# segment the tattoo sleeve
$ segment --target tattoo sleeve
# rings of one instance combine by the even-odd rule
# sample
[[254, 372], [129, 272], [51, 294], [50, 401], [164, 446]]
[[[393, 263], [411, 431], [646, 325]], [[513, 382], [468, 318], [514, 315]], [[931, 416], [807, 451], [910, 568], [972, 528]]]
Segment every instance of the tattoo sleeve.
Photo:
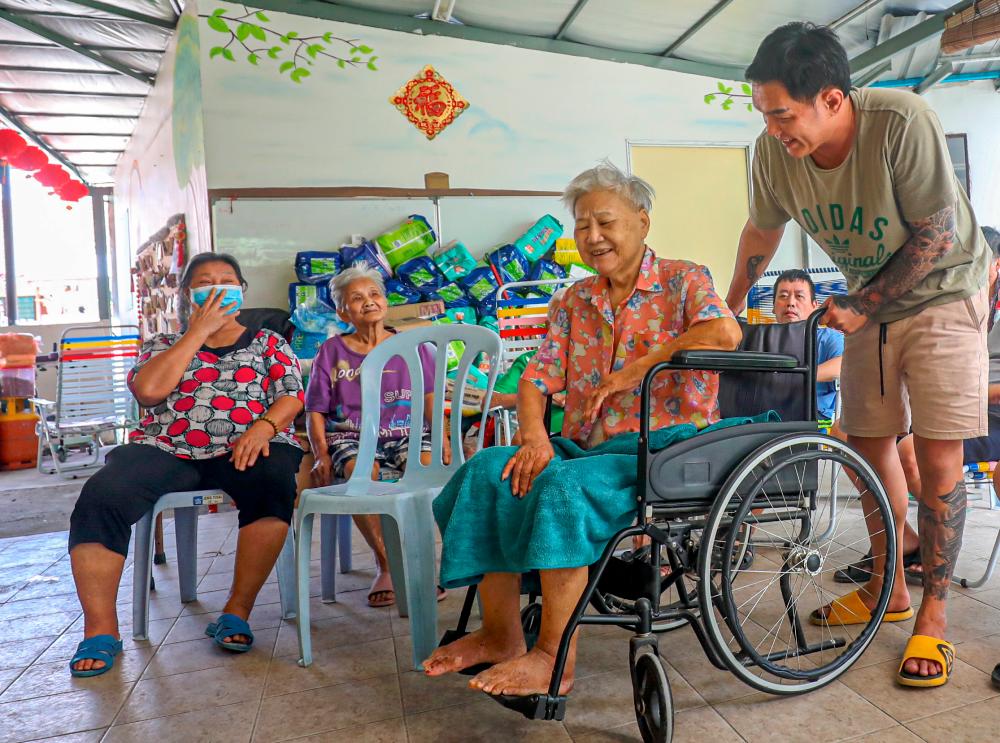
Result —
[[950, 493], [938, 497], [938, 502], [932, 507], [921, 501], [918, 507], [918, 519], [921, 560], [923, 567], [923, 583], [925, 595], [929, 595], [939, 600], [945, 600], [962, 542], [966, 515], [967, 493], [964, 481], [959, 481]]
[[760, 267], [764, 260], [764, 255], [753, 255], [748, 258], [746, 265], [746, 275], [748, 280], [752, 285], [756, 282], [760, 275]]
[[855, 294], [835, 297], [832, 301], [839, 307], [850, 309], [860, 315], [871, 316], [884, 305], [904, 295], [912, 289], [933, 270], [938, 261], [953, 248], [955, 241], [955, 208], [949, 206], [925, 219], [907, 223], [912, 236], [891, 258], [867, 286]]

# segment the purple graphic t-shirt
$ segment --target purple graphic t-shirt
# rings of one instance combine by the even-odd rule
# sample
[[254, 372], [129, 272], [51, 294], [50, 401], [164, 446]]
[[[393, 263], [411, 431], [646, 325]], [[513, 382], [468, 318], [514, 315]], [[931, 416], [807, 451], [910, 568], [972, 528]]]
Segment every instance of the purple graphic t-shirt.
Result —
[[[327, 437], [329, 441], [360, 438], [361, 404], [360, 368], [366, 356], [350, 349], [340, 336], [334, 336], [323, 343], [314, 359], [305, 398], [305, 411], [321, 413], [326, 417]], [[382, 378], [379, 441], [408, 438], [410, 432], [411, 418], [411, 381], [406, 363], [399, 357], [393, 357], [384, 368]], [[418, 352], [422, 363], [424, 392], [433, 390], [435, 364], [433, 351], [422, 345]], [[422, 430], [429, 430], [425, 421]]]

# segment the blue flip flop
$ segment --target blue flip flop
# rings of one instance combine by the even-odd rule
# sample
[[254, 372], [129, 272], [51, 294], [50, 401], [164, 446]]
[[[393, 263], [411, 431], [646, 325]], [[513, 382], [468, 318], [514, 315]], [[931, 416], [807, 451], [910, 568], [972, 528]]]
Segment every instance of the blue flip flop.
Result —
[[[225, 649], [235, 652], [246, 652], [253, 646], [254, 636], [249, 625], [246, 621], [233, 614], [222, 613], [216, 622], [209, 623], [205, 631], [206, 635], [212, 637], [215, 643]], [[236, 635], [243, 635], [249, 638], [249, 642], [245, 643], [233, 642], [226, 642], [223, 638], [232, 637]]]
[[[113, 668], [115, 658], [123, 647], [122, 642], [110, 635], [105, 634], [87, 638], [80, 642], [75, 654], [69, 664], [71, 675], [75, 677], [91, 677], [103, 674]], [[104, 667], [87, 670], [79, 670], [72, 668], [77, 662], [88, 659], [105, 662]]]

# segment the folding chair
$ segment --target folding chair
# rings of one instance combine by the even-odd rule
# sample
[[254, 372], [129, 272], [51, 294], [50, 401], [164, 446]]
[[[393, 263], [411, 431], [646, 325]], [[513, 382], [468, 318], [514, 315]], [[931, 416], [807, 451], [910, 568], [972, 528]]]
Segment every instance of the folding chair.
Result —
[[[548, 320], [548, 307], [552, 296], [528, 297], [520, 295], [524, 290], [540, 286], [552, 286], [556, 291], [576, 282], [579, 278], [566, 278], [545, 280], [514, 282], [504, 284], [497, 289], [497, 316], [503, 353], [499, 373], [504, 374], [519, 356], [530, 351], [536, 351], [540, 346], [547, 332]], [[489, 410], [487, 415], [494, 418], [495, 440], [496, 445], [511, 445], [516, 426], [516, 411], [497, 406]]]
[[[965, 465], [963, 469], [966, 483], [978, 486], [985, 486], [986, 492], [986, 499], [989, 511], [1000, 509], [1000, 505], [997, 501], [1000, 494], [996, 492], [993, 471], [997, 464], [996, 462], [978, 462]], [[986, 584], [991, 579], [997, 564], [1000, 559], [1000, 529], [998, 529], [997, 536], [985, 569], [983, 575], [975, 580], [953, 576], [953, 582], [965, 588], [978, 588]]]
[[[74, 478], [72, 472], [97, 466], [100, 458], [101, 434], [109, 431], [126, 430], [137, 425], [137, 408], [126, 383], [126, 375], [135, 363], [139, 353], [140, 343], [138, 327], [133, 325], [102, 325], [69, 327], [63, 333], [59, 341], [56, 402], [35, 397], [31, 401], [38, 410], [41, 419], [38, 425], [39, 440], [38, 469], [45, 474], [57, 473]], [[66, 444], [67, 439], [88, 441], [92, 456], [87, 462], [67, 463]], [[52, 467], [43, 465], [43, 455], [46, 451], [52, 456]]]

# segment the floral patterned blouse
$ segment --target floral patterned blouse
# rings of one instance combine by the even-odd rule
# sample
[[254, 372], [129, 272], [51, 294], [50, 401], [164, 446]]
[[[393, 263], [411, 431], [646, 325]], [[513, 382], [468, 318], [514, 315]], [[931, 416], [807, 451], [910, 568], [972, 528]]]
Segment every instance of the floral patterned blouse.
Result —
[[[716, 292], [708, 268], [691, 262], [658, 258], [647, 246], [633, 292], [617, 309], [611, 305], [609, 280], [598, 275], [578, 281], [553, 300], [549, 315], [548, 334], [522, 376], [549, 396], [565, 390], [567, 394], [562, 435], [586, 447], [594, 446], [615, 435], [639, 431], [640, 387], [607, 397], [594, 424], [584, 420], [584, 401], [606, 375], [658, 349], [700, 322], [734, 316]], [[651, 428], [656, 429], [682, 423], [692, 423], [700, 428], [718, 420], [718, 376], [711, 372], [662, 372], [652, 387]], [[615, 334], [620, 339], [614, 348]]]

